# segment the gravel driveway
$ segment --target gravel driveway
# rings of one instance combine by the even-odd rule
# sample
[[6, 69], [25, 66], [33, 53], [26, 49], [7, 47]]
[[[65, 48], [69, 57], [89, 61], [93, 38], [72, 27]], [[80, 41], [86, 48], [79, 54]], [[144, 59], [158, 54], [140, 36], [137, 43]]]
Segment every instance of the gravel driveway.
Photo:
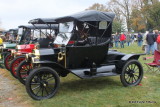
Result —
[[[28, 102], [22, 101], [24, 99], [20, 98], [23, 96], [19, 96], [17, 95], [17, 91], [18, 87], [17, 89], [16, 85], [15, 85], [11, 82], [15, 80], [10, 76], [8, 76], [8, 74], [10, 75], [9, 72], [4, 69], [1, 69], [0, 67], [0, 107], [32, 107], [26, 103]], [[10, 79], [11, 78], [13, 79]]]

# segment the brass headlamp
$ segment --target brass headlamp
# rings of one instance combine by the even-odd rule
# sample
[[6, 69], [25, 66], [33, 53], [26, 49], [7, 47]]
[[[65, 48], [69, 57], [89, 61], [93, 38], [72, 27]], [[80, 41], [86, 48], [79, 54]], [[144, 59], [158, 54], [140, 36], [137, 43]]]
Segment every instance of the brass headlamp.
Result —
[[14, 55], [16, 51], [17, 50], [11, 50], [11, 56], [15, 56]]
[[65, 45], [62, 45], [60, 49], [60, 52], [58, 54], [58, 62], [59, 62], [65, 66], [66, 68], [66, 49]]

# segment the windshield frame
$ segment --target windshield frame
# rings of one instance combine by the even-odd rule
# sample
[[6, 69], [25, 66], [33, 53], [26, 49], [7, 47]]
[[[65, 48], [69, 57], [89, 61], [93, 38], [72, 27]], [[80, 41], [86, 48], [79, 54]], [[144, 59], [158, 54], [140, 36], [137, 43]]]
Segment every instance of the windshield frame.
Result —
[[[75, 26], [74, 21], [69, 22], [59, 23], [59, 32], [56, 37], [54, 41], [54, 44], [63, 45], [67, 45], [70, 40], [72, 36], [73, 30], [74, 32], [74, 28]], [[67, 28], [69, 29], [64, 31], [60, 29], [62, 28], [60, 27], [65, 27], [62, 25], [66, 24], [68, 25], [69, 24], [71, 25]]]
[[[70, 22], [59, 23], [59, 33], [71, 33], [73, 30], [74, 29], [74, 22], [72, 21]], [[68, 27], [67, 29], [65, 29], [66, 27]], [[63, 29], [62, 29], [63, 26]], [[64, 26], [64, 25], [66, 25]], [[65, 27], [65, 28], [64, 28]], [[63, 31], [64, 30], [64, 31]]]

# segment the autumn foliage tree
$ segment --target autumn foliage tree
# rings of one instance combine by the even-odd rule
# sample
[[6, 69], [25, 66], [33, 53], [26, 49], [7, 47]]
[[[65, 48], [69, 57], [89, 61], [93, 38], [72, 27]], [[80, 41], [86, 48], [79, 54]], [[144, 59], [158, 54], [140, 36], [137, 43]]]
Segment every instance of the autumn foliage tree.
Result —
[[85, 10], [95, 10], [107, 12], [109, 11], [110, 12], [111, 11], [115, 13], [117, 13], [115, 18], [113, 22], [113, 31], [112, 29], [113, 33], [119, 32], [121, 32], [125, 29], [123, 29], [123, 24], [121, 18], [119, 13], [118, 15], [118, 11], [114, 10], [115, 9], [111, 10], [112, 9], [102, 4], [96, 3], [94, 4]]
[[92, 10], [105, 11], [109, 11], [106, 7], [105, 5], [97, 3], [94, 4], [85, 10]]
[[124, 26], [125, 24], [128, 31], [143, 32], [146, 30], [152, 29], [156, 29], [160, 30], [160, 0], [111, 0], [105, 4], [102, 4], [96, 3], [91, 6], [87, 9], [85, 10], [90, 10], [107, 11], [111, 11], [115, 13], [116, 15], [116, 16], [113, 23], [113, 31], [116, 32], [123, 32]]
[[130, 18], [131, 14], [131, 0], [110, 0], [109, 4], [108, 2], [109, 9], [110, 7], [112, 11], [116, 13], [118, 12], [119, 15], [123, 21], [123, 23], [126, 23], [127, 29], [129, 32], [131, 29], [131, 22]]
[[131, 19], [132, 23], [132, 27], [136, 32], [152, 29], [160, 29], [159, 27], [160, 23], [159, 20], [160, 22], [160, 2], [157, 0], [133, 0], [132, 9]]
[[147, 5], [142, 9], [144, 10], [142, 10], [146, 18], [147, 26], [146, 24], [147, 29], [159, 29], [160, 31], [160, 2], [155, 2], [152, 4]]

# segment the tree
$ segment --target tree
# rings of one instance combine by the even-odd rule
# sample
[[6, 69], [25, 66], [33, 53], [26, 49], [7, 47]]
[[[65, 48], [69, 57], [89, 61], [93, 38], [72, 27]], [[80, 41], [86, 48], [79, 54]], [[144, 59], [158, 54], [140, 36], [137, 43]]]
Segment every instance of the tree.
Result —
[[114, 33], [118, 33], [126, 31], [125, 30], [124, 26], [123, 25], [123, 24], [116, 20], [113, 21], [112, 32]]
[[151, 29], [157, 29], [159, 25], [159, 12], [160, 14], [159, 9], [160, 9], [159, 2], [158, 0], [131, 0], [133, 1], [132, 4], [131, 22], [131, 26], [133, 30], [134, 29], [136, 32], [143, 31]]
[[136, 32], [144, 32], [146, 28], [146, 23], [143, 16], [140, 11], [136, 10], [133, 10], [131, 17], [131, 25], [132, 29]]
[[141, 10], [142, 10], [145, 4], [145, 3], [143, 2], [147, 0], [132, 0], [132, 6], [131, 19], [130, 17], [131, 21], [131, 28], [136, 32], [144, 32], [146, 28], [146, 19], [143, 14]]
[[118, 33], [123, 32], [125, 31], [124, 23], [124, 21], [123, 14], [122, 16], [120, 9], [119, 11], [119, 7], [113, 6], [112, 2], [109, 2], [107, 6], [107, 7], [109, 10], [110, 11], [114, 13], [115, 13], [115, 18], [113, 22], [113, 33], [120, 32]]
[[97, 3], [94, 4], [85, 10], [93, 10], [104, 11], [108, 11], [108, 10], [105, 5]]
[[114, 11], [118, 10], [120, 14], [120, 16], [124, 17], [123, 21], [125, 21], [127, 26], [128, 31], [132, 30], [131, 29], [131, 22], [130, 18], [131, 12], [131, 0], [111, 0], [109, 3], [110, 7], [114, 8], [111, 10], [113, 11], [114, 9]]
[[[119, 13], [118, 13], [119, 12], [113, 9], [112, 12], [117, 13], [116, 16], [113, 22], [113, 33], [120, 32], [122, 32], [122, 29], [124, 32], [124, 29], [122, 28], [124, 28], [122, 23], [123, 19], [122, 21]], [[108, 12], [106, 11], [111, 11], [111, 8], [108, 7], [108, 8], [104, 5], [102, 4], [96, 3], [94, 4], [85, 10], [94, 10], [103, 11]]]
[[148, 23], [147, 29], [151, 29], [151, 28], [155, 29], [159, 29], [160, 31], [160, 2], [156, 2], [156, 3], [151, 4], [153, 5], [148, 5], [144, 7], [143, 12], [144, 10], [147, 14], [146, 13], [147, 21], [147, 25]]

